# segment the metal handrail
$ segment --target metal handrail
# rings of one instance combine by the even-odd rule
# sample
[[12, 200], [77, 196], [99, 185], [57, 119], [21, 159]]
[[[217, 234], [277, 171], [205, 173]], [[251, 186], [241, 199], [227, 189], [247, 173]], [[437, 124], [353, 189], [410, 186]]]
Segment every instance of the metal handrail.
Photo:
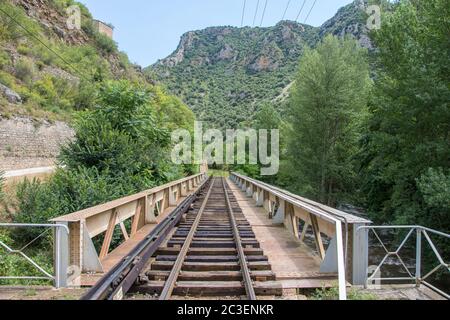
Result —
[[[395, 281], [414, 280], [417, 286], [424, 285], [448, 299], [450, 299], [450, 294], [449, 294], [425, 281], [428, 278], [439, 270], [443, 268], [450, 272], [450, 264], [446, 263], [437, 249], [430, 237], [428, 233], [433, 234], [450, 239], [450, 234], [438, 231], [427, 227], [413, 225], [411, 226], [363, 226], [358, 228], [356, 232], [367, 231], [367, 232], [372, 231], [378, 241], [381, 245], [386, 254], [374, 271], [372, 275], [367, 278], [366, 286], [372, 281]], [[407, 273], [409, 277], [394, 277], [388, 278], [376, 277], [387, 260], [390, 256], [396, 256], [399, 260], [402, 266]], [[399, 247], [394, 251], [389, 251], [386, 245], [376, 231], [377, 230], [409, 230]], [[422, 236], [425, 236], [425, 238], [439, 262], [438, 266], [423, 277], [421, 273], [422, 263]], [[416, 257], [415, 274], [413, 275], [409, 270], [399, 254], [413, 234], [416, 233]]]
[[54, 276], [48, 272], [31, 258], [24, 253], [24, 250], [44, 235], [51, 229], [55, 229], [55, 245], [59, 247], [62, 229], [67, 234], [69, 234], [69, 230], [67, 226], [62, 224], [36, 224], [14, 223], [0, 223], [0, 228], [45, 228], [47, 229], [40, 234], [21, 248], [17, 250], [12, 248], [2, 241], [0, 239], [0, 247], [2, 247], [6, 250], [7, 254], [16, 254], [20, 256], [37, 269], [37, 270], [45, 276], [0, 276], [0, 279], [5, 280], [52, 280], [56, 288], [61, 287], [60, 278], [61, 271], [57, 270], [61, 264], [61, 255], [57, 254], [55, 257], [55, 265]]
[[336, 254], [338, 270], [338, 276], [339, 298], [341, 300], [347, 300], [345, 261], [345, 255], [342, 231], [342, 221], [334, 215], [299, 199], [290, 194], [288, 194], [279, 189], [245, 176], [233, 172], [231, 175], [247, 181], [260, 188], [261, 189], [271, 193], [281, 199], [295, 206], [297, 206], [329, 222], [334, 223], [336, 235], [336, 244], [337, 250]]

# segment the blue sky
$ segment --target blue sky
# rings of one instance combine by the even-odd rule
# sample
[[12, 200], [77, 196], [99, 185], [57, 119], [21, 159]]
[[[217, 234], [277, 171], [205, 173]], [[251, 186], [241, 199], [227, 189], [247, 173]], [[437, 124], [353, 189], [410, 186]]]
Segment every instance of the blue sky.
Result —
[[[176, 49], [182, 34], [188, 31], [202, 29], [206, 27], [224, 25], [240, 26], [244, 0], [79, 0], [89, 8], [94, 17], [100, 20], [111, 23], [115, 26], [114, 38], [118, 43], [121, 50], [127, 52], [131, 60], [145, 67], [170, 54]], [[307, 23], [317, 27], [334, 15], [340, 7], [352, 2], [352, 0], [317, 0], [316, 4], [309, 17]], [[286, 8], [288, 0], [268, 0], [263, 26], [272, 26], [280, 21]], [[252, 26], [258, 0], [246, 0], [246, 11], [244, 25]], [[291, 0], [285, 19], [295, 20], [304, 0]], [[307, 0], [298, 22], [303, 23], [315, 0]], [[260, 25], [265, 0], [260, 0], [259, 11], [255, 24]]]

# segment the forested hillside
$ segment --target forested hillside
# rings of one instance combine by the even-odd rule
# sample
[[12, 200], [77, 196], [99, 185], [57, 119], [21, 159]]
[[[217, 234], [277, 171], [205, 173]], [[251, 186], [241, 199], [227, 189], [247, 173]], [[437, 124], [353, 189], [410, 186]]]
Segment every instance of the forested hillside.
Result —
[[170, 56], [146, 69], [147, 73], [156, 79], [190, 106], [200, 120], [207, 121], [213, 126], [232, 128], [253, 119], [257, 111], [266, 103], [274, 104], [277, 110], [283, 113], [285, 108], [285, 101], [289, 92], [299, 60], [306, 48], [313, 47], [328, 34], [343, 36], [350, 35], [358, 39], [364, 47], [370, 48], [371, 45], [364, 22], [365, 15], [361, 8], [363, 1], [359, 0], [339, 10], [336, 16], [317, 28], [291, 21], [282, 21], [273, 27], [259, 28], [214, 27], [203, 30], [189, 32], [183, 35], [176, 51]]
[[[118, 51], [116, 42], [94, 30], [92, 14], [83, 6], [71, 0], [1, 0], [0, 5], [0, 118], [21, 115], [35, 119], [58, 120], [68, 121], [74, 130], [75, 136], [68, 144], [64, 145], [58, 158], [59, 166], [55, 173], [46, 179], [25, 180], [4, 191], [2, 173], [0, 171], [0, 221], [22, 223], [47, 223], [49, 219], [126, 196], [197, 172], [198, 167], [172, 164], [170, 157], [171, 142], [170, 131], [179, 128], [192, 129], [195, 117], [191, 110], [176, 97], [167, 93], [141, 72], [140, 67], [130, 63], [126, 54]], [[30, 256], [51, 271], [52, 258], [49, 238], [45, 236], [28, 248]], [[11, 255], [0, 261], [0, 273], [15, 275], [25, 271], [38, 276], [37, 271], [16, 256]], [[0, 239], [18, 247], [37, 236], [33, 230], [0, 230]], [[69, 30], [66, 23], [68, 16], [65, 9], [76, 3], [81, 8], [82, 16], [82, 30]]]
[[[106, 36], [96, 31], [93, 22], [93, 17], [83, 5], [71, 0], [5, 0], [0, 3], [0, 111], [3, 117], [20, 114], [40, 118], [70, 120], [73, 112], [91, 108], [94, 104], [97, 92], [103, 81], [124, 79], [152, 87], [154, 82], [145, 77], [140, 67], [131, 63], [125, 53], [119, 51], [116, 43]], [[76, 3], [82, 10], [81, 30], [67, 28], [68, 15], [65, 9]], [[168, 96], [161, 90], [157, 88], [158, 94], [163, 95], [167, 105], [167, 99], [192, 120], [192, 114], [176, 98]]]

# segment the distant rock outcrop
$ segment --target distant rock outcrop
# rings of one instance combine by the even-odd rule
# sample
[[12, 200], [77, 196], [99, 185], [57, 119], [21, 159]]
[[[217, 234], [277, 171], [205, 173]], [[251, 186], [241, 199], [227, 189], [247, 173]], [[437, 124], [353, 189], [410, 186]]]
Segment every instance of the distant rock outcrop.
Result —
[[2, 84], [0, 84], [0, 91], [2, 94], [8, 101], [9, 102], [13, 104], [20, 104], [22, 103], [22, 99], [19, 94], [18, 94], [14, 91], [8, 87]]
[[240, 28], [227, 26], [221, 27], [212, 27], [201, 30], [188, 32], [181, 37], [180, 44], [173, 54], [146, 69], [149, 74], [156, 75], [158, 81], [164, 83], [171, 92], [181, 97], [193, 110], [199, 119], [221, 127], [236, 127], [242, 122], [250, 120], [261, 104], [276, 101], [279, 109], [283, 111], [284, 102], [289, 95], [287, 88], [292, 84], [299, 61], [306, 47], [313, 47], [329, 33], [341, 37], [350, 35], [359, 41], [362, 46], [371, 49], [372, 45], [368, 36], [368, 30], [365, 24], [366, 17], [364, 10], [367, 0], [357, 0], [340, 9], [335, 16], [318, 28], [291, 21], [282, 21], [273, 27], [261, 28]]

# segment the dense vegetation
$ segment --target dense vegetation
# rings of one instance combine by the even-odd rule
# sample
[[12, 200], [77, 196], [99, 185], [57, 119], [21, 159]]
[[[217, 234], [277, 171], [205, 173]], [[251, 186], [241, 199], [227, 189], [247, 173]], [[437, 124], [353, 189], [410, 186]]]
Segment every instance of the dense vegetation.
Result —
[[[7, 212], [0, 212], [2, 221], [22, 223], [47, 223], [49, 219], [83, 209], [141, 191], [197, 172], [198, 166], [175, 166], [170, 160], [170, 130], [181, 128], [192, 130], [195, 117], [191, 110], [177, 98], [166, 93], [164, 89], [153, 84], [134, 66], [130, 64], [126, 55], [118, 52], [116, 44], [110, 39], [94, 31], [91, 16], [82, 5], [82, 30], [70, 32], [64, 29], [65, 10], [73, 1], [53, 0], [45, 3], [35, 2], [33, 19], [20, 5], [21, 1], [1, 1], [0, 8], [13, 17], [32, 34], [27, 32], [0, 11], [0, 83], [17, 92], [22, 99], [22, 103], [8, 103], [2, 93], [0, 100], [2, 116], [25, 114], [41, 118], [69, 120], [75, 131], [75, 139], [63, 148], [59, 157], [60, 167], [48, 180], [26, 180], [18, 185], [16, 192], [14, 203], [8, 203]], [[47, 233], [27, 248], [26, 253], [51, 273], [52, 249], [51, 236]], [[36, 269], [18, 255], [1, 255], [0, 275], [39, 275]], [[20, 229], [0, 230], [0, 239], [15, 248], [19, 248], [39, 235], [43, 230]], [[46, 22], [46, 15], [52, 15], [51, 21]], [[0, 186], [0, 199], [3, 194]]]
[[[177, 123], [159, 115], [167, 113], [168, 109], [159, 101], [153, 87], [145, 87], [122, 80], [115, 82], [106, 82], [99, 91], [96, 106], [90, 110], [77, 114], [74, 126], [76, 133], [75, 140], [63, 148], [60, 158], [62, 167], [48, 181], [26, 180], [17, 187], [17, 211], [8, 218], [17, 223], [44, 223], [57, 216], [67, 214], [136, 193], [182, 177], [193, 172], [197, 168], [174, 165], [170, 160], [170, 126], [192, 128], [194, 122]], [[3, 238], [16, 244], [23, 244], [34, 239], [43, 230], [18, 229], [9, 234], [2, 233]], [[8, 258], [0, 266], [0, 272], [9, 273], [17, 261], [16, 257], [12, 256], [12, 262]], [[50, 250], [46, 261], [42, 256], [43, 252], [39, 250], [32, 256], [41, 257], [44, 263], [52, 258]], [[42, 238], [46, 247], [50, 246], [46, 238]]]
[[[362, 12], [357, 1], [342, 8], [335, 18], [329, 20], [322, 27], [317, 28], [290, 21], [283, 21], [272, 27], [256, 28], [215, 27], [187, 33], [182, 37], [179, 47], [171, 56], [146, 69], [147, 73], [153, 76], [192, 108], [199, 120], [206, 121], [212, 126], [220, 128], [235, 128], [241, 126], [248, 126], [255, 119], [255, 115], [264, 104], [272, 104], [280, 114], [286, 114], [286, 99], [296, 74], [298, 61], [307, 47], [314, 47], [326, 34], [352, 34], [358, 39], [367, 39]], [[369, 43], [363, 41], [365, 46]]]
[[28, 181], [18, 187], [19, 211], [13, 217], [13, 221], [35, 223], [44, 222], [56, 216], [63, 215], [128, 195], [180, 178], [184, 175], [183, 167], [173, 165], [169, 159], [171, 142], [167, 122], [157, 118], [151, 93], [147, 89], [121, 81], [106, 84], [100, 91], [98, 105], [94, 110], [78, 114], [74, 126], [76, 133], [75, 140], [62, 149], [60, 160], [65, 169], [59, 169], [48, 182]]
[[[349, 40], [325, 38], [315, 49], [307, 50], [301, 59], [295, 83], [291, 88], [286, 111], [282, 116], [279, 126], [282, 131], [281, 171], [277, 177], [260, 177], [321, 202], [336, 206], [349, 203], [364, 207], [376, 223], [401, 224], [419, 224], [444, 231], [450, 231], [450, 155], [450, 117], [449, 48], [448, 37], [450, 10], [445, 0], [419, 1], [402, 0], [392, 4], [389, 11], [384, 11], [382, 28], [370, 34], [375, 49], [368, 57]], [[236, 169], [257, 177], [258, 168], [242, 166]], [[368, 67], [373, 81], [367, 81]]]
[[370, 211], [376, 213], [377, 221], [421, 224], [446, 231], [450, 231], [450, 136], [450, 63], [448, 59], [450, 55], [450, 47], [448, 39], [450, 8], [446, 0], [412, 1], [402, 0], [397, 4], [393, 13], [386, 16], [381, 29], [373, 35], [374, 41], [379, 50], [377, 56], [377, 74], [370, 106], [370, 117], [367, 123], [367, 133], [362, 137], [361, 166], [363, 193], [367, 195], [366, 203]]
[[295, 83], [291, 91], [289, 110], [289, 122], [292, 128], [288, 133], [289, 138], [287, 151], [288, 165], [284, 174], [290, 188], [301, 194], [332, 206], [336, 205], [337, 198], [343, 198], [344, 194], [352, 194], [356, 180], [355, 167], [353, 157], [357, 149], [357, 142], [360, 135], [361, 123], [365, 114], [370, 83], [366, 51], [360, 48], [356, 41], [347, 39], [341, 40], [332, 36], [328, 36], [317, 46], [316, 50], [307, 50], [302, 59]]
[[77, 2], [70, 0], [51, 0], [44, 5], [34, 4], [35, 17], [28, 16], [20, 1], [7, 0], [0, 2], [0, 82], [21, 96], [22, 104], [10, 104], [3, 95], [0, 95], [0, 111], [4, 117], [16, 114], [31, 115], [38, 118], [61, 119], [69, 119], [73, 111], [82, 110], [92, 105], [98, 87], [103, 80], [124, 78], [134, 81], [146, 82], [144, 78], [129, 61], [127, 55], [118, 51], [116, 43], [94, 29], [92, 17], [85, 7], [78, 3], [82, 13], [82, 30], [68, 30], [65, 23], [67, 18], [65, 8]]

